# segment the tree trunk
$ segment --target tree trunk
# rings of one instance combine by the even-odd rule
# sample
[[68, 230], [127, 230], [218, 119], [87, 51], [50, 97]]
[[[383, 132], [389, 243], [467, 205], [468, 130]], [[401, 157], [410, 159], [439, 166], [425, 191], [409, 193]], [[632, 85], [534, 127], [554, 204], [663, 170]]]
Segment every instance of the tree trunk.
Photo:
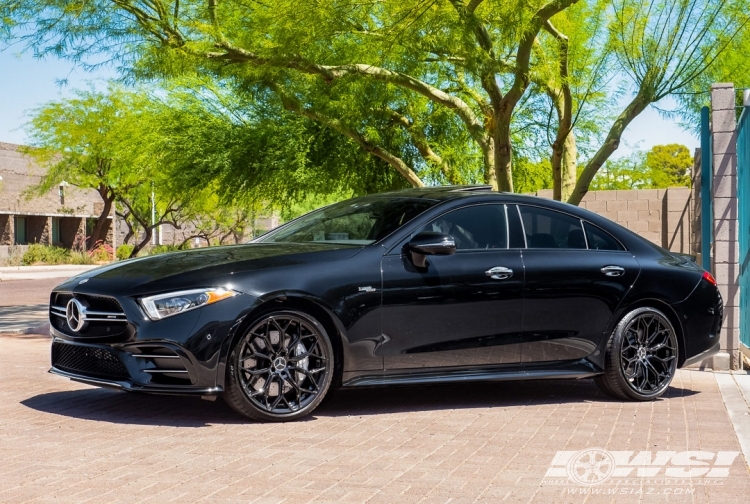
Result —
[[[552, 151], [550, 159], [553, 173], [553, 199], [560, 201], [567, 201], [575, 188], [577, 172], [577, 147], [568, 108], [553, 97], [558, 113], [559, 125], [555, 140], [552, 145]], [[554, 93], [550, 93], [551, 98]], [[568, 109], [568, 114], [564, 113]]]
[[563, 147], [561, 178], [561, 197], [560, 201], [567, 201], [570, 196], [573, 192], [575, 188], [577, 175], [577, 147], [573, 130], [567, 136], [564, 142]]
[[483, 154], [485, 173], [485, 183], [492, 186], [492, 191], [498, 191], [498, 185], [497, 176], [495, 170], [495, 154], [494, 141], [490, 138], [487, 143], [487, 147], [483, 149]]
[[139, 252], [151, 241], [153, 231], [153, 227], [146, 227], [144, 237], [139, 243], [137, 243], [134, 247], [129, 257], [132, 258], [136, 257]]
[[598, 171], [619, 146], [621, 136], [625, 129], [652, 101], [640, 92], [628, 105], [618, 117], [613, 124], [610, 129], [606, 139], [600, 148], [588, 162], [576, 184], [573, 192], [567, 202], [571, 204], [578, 205], [586, 194], [593, 179]]
[[510, 134], [510, 129], [511, 113], [501, 113], [495, 114], [495, 125], [493, 133], [494, 153], [494, 165], [498, 191], [505, 192], [513, 192], [512, 169], [512, 144]]
[[88, 249], [91, 250], [95, 248], [98, 242], [105, 242], [107, 233], [109, 226], [109, 219], [107, 219], [111, 211], [113, 203], [115, 198], [106, 186], [100, 185], [97, 190], [103, 201], [103, 207], [89, 240]]

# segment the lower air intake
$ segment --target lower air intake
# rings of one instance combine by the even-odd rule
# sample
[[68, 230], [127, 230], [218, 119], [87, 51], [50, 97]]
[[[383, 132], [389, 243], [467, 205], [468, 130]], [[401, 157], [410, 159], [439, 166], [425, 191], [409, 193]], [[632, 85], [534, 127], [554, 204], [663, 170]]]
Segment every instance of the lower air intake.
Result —
[[111, 350], [54, 342], [52, 346], [52, 366], [59, 370], [91, 377], [109, 379], [126, 379], [130, 376], [123, 364]]

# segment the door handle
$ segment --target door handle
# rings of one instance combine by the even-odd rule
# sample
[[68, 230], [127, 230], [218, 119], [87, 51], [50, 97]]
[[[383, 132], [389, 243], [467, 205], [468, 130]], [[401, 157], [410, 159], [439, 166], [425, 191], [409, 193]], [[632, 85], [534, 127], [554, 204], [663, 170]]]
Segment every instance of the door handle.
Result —
[[607, 276], [614, 277], [618, 277], [624, 275], [625, 271], [623, 267], [617, 266], [612, 265], [610, 266], [606, 266], [601, 268], [601, 272]]
[[508, 268], [502, 267], [492, 267], [484, 273], [489, 277], [496, 280], [501, 280], [509, 278], [513, 275], [513, 270]]

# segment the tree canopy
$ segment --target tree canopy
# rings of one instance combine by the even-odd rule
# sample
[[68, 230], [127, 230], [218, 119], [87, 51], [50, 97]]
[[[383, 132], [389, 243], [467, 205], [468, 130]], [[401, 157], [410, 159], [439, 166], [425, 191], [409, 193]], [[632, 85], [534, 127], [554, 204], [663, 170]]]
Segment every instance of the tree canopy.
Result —
[[[201, 91], [216, 94], [214, 98], [192, 94], [199, 103], [215, 106], [207, 118], [191, 110], [175, 111], [170, 125], [201, 118], [204, 127], [176, 128], [165, 137], [179, 148], [169, 163], [181, 166], [187, 180], [217, 181], [219, 190], [304, 191], [308, 184], [329, 191], [349, 187], [371, 190], [389, 185], [484, 182], [500, 190], [514, 190], [514, 180], [543, 180], [527, 173], [515, 177], [514, 170], [538, 169], [547, 158], [556, 198], [578, 204], [601, 167], [618, 148], [623, 131], [638, 114], [664, 97], [686, 92], [715, 67], [740, 40], [748, 20], [750, 0], [398, 0], [366, 1], [356, 0], [248, 2], [208, 0], [17, 0], [0, 3], [1, 32], [7, 41], [20, 41], [40, 56], [52, 54], [88, 65], [104, 60], [119, 65], [125, 80], [166, 82], [202, 80]], [[618, 96], [629, 97], [621, 111], [614, 108]], [[244, 127], [248, 120], [261, 127], [256, 131]]]
[[687, 147], [677, 144], [668, 145], [657, 145], [648, 151], [635, 151], [630, 156], [608, 160], [604, 167], [593, 180], [591, 186], [591, 190], [640, 189], [656, 189], [680, 186], [691, 187], [690, 172], [694, 161]]

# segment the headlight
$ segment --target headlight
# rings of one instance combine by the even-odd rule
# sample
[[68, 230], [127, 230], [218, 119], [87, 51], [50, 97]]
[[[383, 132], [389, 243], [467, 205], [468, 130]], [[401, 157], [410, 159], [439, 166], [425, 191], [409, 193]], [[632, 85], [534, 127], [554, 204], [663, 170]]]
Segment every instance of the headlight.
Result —
[[232, 290], [221, 288], [208, 288], [200, 289], [188, 290], [163, 294], [141, 298], [140, 303], [146, 313], [151, 320], [158, 320], [194, 309], [236, 296], [241, 293]]

